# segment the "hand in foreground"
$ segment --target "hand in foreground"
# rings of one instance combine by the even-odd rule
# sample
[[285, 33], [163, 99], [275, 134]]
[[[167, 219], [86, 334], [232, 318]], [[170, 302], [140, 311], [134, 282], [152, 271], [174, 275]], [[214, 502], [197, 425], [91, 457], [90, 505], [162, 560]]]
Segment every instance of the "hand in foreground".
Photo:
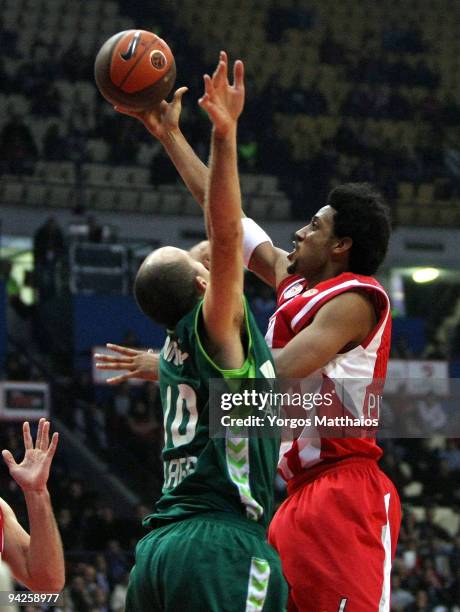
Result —
[[147, 351], [139, 350], [108, 343], [107, 348], [121, 356], [98, 354], [93, 355], [96, 362], [96, 368], [100, 370], [127, 370], [129, 372], [107, 379], [107, 384], [119, 384], [130, 379], [153, 380], [158, 380], [158, 355], [151, 350]]
[[221, 137], [226, 136], [230, 129], [236, 125], [237, 120], [243, 109], [244, 105], [245, 90], [244, 85], [244, 66], [242, 61], [238, 60], [234, 63], [233, 80], [233, 85], [230, 85], [228, 78], [228, 60], [225, 52], [221, 51], [219, 58], [219, 62], [212, 78], [208, 74], [204, 75], [204, 80], [205, 92], [203, 96], [199, 101], [199, 105], [207, 112], [214, 126], [215, 134]]
[[122, 106], [114, 106], [116, 111], [136, 118], [141, 121], [152, 135], [160, 141], [163, 141], [170, 133], [179, 128], [179, 121], [182, 105], [182, 96], [188, 91], [188, 87], [181, 87], [174, 93], [173, 100], [169, 103], [165, 100], [151, 109], [144, 111], [132, 111]]
[[28, 422], [23, 423], [23, 434], [25, 450], [25, 454], [22, 462], [18, 464], [9, 450], [2, 450], [3, 458], [8, 467], [10, 474], [23, 491], [41, 491], [45, 489], [48, 480], [51, 463], [57, 447], [59, 434], [55, 431], [50, 442], [49, 438], [50, 422], [43, 417], [39, 422], [35, 447], [33, 441], [30, 431], [30, 427]]

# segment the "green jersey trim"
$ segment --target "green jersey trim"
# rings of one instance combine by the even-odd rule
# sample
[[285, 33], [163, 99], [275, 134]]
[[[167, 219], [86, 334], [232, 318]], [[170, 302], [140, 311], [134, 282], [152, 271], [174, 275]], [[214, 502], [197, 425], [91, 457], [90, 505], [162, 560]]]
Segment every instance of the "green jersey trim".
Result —
[[[231, 481], [237, 489], [242, 503], [246, 510], [247, 519], [258, 521], [264, 513], [263, 508], [252, 495], [250, 480], [249, 440], [235, 435], [226, 438], [225, 451], [228, 474]], [[218, 366], [207, 353], [201, 341], [199, 333], [199, 317], [202, 310], [204, 300], [200, 303], [195, 314], [194, 329], [199, 349], [202, 355], [221, 376], [226, 379], [249, 378], [255, 378], [256, 374], [254, 360], [252, 353], [253, 341], [249, 321], [249, 316], [246, 300], [243, 296], [244, 315], [248, 344], [245, 360], [242, 366], [236, 369], [223, 369]]]
[[203, 356], [210, 364], [216, 370], [225, 378], [251, 378], [255, 376], [248, 376], [248, 372], [253, 365], [253, 361], [251, 358], [251, 351], [253, 343], [249, 322], [246, 299], [243, 296], [244, 315], [248, 344], [245, 360], [242, 366], [236, 369], [223, 369], [215, 363], [206, 351], [201, 341], [198, 326], [199, 328], [199, 317], [202, 311], [204, 300], [202, 300], [196, 311], [194, 325], [194, 329], [199, 349]]
[[251, 562], [249, 578], [245, 612], [259, 612], [263, 610], [267, 594], [269, 584], [270, 572], [270, 567], [269, 562], [265, 559], [254, 557], [252, 557]]
[[231, 437], [226, 438], [225, 444], [227, 469], [232, 483], [237, 487], [240, 499], [246, 510], [246, 515], [248, 519], [257, 521], [263, 516], [264, 510], [262, 506], [256, 501], [252, 494], [250, 482], [250, 477], [249, 439], [245, 438]]

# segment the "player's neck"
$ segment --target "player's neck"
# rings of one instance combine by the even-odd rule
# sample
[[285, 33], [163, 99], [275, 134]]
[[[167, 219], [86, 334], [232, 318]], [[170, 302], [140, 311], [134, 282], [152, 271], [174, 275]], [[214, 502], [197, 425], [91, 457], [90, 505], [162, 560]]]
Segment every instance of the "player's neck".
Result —
[[323, 269], [309, 276], [305, 277], [308, 283], [308, 288], [314, 288], [318, 284], [325, 281], [329, 280], [343, 273], [348, 271], [344, 266], [329, 262]]

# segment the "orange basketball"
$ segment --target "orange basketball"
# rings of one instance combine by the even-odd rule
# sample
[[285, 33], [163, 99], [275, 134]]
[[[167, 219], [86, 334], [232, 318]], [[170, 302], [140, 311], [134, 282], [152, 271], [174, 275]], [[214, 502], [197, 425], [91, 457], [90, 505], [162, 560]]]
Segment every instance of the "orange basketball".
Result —
[[176, 69], [174, 57], [167, 43], [155, 34], [144, 30], [127, 30], [114, 35], [103, 44], [96, 57], [95, 64], [95, 79], [100, 92], [111, 104], [122, 106], [134, 111], [140, 111], [153, 107], [164, 99], [170, 92], [174, 85], [176, 76]]

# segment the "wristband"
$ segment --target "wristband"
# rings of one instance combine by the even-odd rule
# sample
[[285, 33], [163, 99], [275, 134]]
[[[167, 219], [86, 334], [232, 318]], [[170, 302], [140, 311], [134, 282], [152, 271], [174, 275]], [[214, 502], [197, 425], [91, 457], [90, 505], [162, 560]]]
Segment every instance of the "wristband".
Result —
[[245, 266], [248, 267], [250, 259], [255, 249], [261, 244], [267, 242], [274, 244], [267, 233], [252, 219], [244, 216], [241, 220], [243, 231], [243, 257]]

